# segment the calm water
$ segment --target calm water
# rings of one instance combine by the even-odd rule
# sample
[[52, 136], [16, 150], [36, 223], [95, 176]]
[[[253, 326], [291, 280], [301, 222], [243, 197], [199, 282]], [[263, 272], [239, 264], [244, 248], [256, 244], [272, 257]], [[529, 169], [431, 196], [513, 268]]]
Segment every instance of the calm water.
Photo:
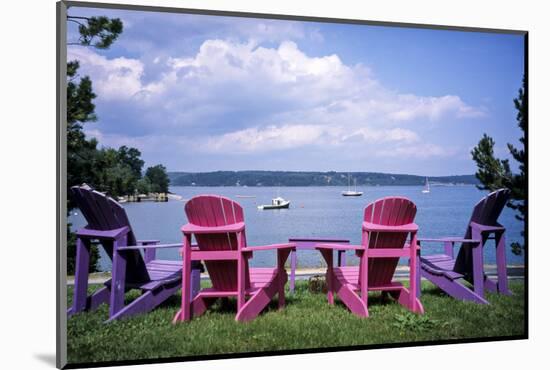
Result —
[[[420, 226], [419, 237], [463, 236], [473, 207], [486, 193], [478, 190], [473, 186], [432, 187], [430, 194], [422, 194], [420, 186], [382, 186], [378, 187], [357, 187], [365, 193], [360, 197], [344, 197], [339, 194], [345, 188], [333, 187], [283, 187], [279, 188], [259, 187], [171, 187], [170, 191], [187, 199], [199, 194], [219, 194], [232, 198], [243, 206], [245, 213], [247, 240], [249, 246], [286, 242], [289, 237], [335, 237], [348, 239], [355, 244], [360, 244], [363, 209], [368, 203], [385, 196], [404, 196], [416, 203], [418, 209], [415, 221]], [[170, 201], [166, 203], [145, 202], [141, 203], [128, 203], [124, 205], [138, 239], [160, 239], [162, 243], [180, 243], [182, 238], [180, 228], [187, 221], [183, 208], [185, 203], [180, 201]], [[520, 233], [524, 224], [515, 219], [512, 209], [505, 208], [499, 220], [507, 229], [507, 263], [512, 264], [523, 264], [523, 257], [513, 255], [510, 251], [509, 242], [522, 240]], [[318, 251], [299, 251], [298, 264], [302, 267], [313, 267], [321, 265], [321, 258]], [[290, 209], [280, 210], [257, 210], [259, 204], [269, 204], [278, 191], [282, 197], [291, 201]], [[270, 252], [255, 253], [251, 262], [252, 266], [271, 266], [275, 264], [275, 252]], [[74, 229], [85, 226], [85, 221], [78, 210], [69, 217]], [[179, 259], [177, 249], [159, 251], [157, 256], [168, 259]], [[427, 254], [443, 250], [436, 244], [423, 244], [422, 253]], [[494, 248], [485, 248], [485, 263], [495, 263]], [[111, 262], [101, 250], [102, 255], [100, 265], [102, 270], [110, 270]], [[348, 251], [349, 264], [358, 261]], [[253, 195], [257, 198], [236, 198], [236, 195]], [[489, 241], [487, 245], [492, 246], [493, 242]]]

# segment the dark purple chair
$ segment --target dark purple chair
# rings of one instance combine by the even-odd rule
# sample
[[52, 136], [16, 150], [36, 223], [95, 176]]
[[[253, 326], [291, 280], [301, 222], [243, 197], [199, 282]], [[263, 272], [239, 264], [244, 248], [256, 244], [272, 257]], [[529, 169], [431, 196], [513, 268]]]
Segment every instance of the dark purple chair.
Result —
[[[509, 198], [511, 192], [507, 189], [500, 189], [491, 193], [477, 203], [474, 209], [465, 234], [464, 238], [419, 239], [420, 242], [441, 242], [444, 246], [444, 254], [421, 256], [421, 275], [455, 298], [483, 304], [489, 304], [484, 295], [484, 289], [506, 295], [512, 294], [508, 289], [505, 242], [505, 228], [497, 222], [498, 218]], [[483, 249], [488, 239], [495, 239], [497, 270], [497, 282], [488, 278], [484, 271], [483, 258]], [[455, 259], [453, 249], [455, 243], [460, 243], [461, 247]], [[473, 289], [464, 284], [463, 279], [472, 285]]]
[[[96, 309], [102, 303], [109, 303], [109, 321], [136, 314], [150, 311], [175, 293], [181, 288], [182, 274], [182, 262], [155, 259], [155, 250], [161, 248], [182, 248], [182, 243], [160, 245], [158, 240], [137, 240], [130, 224], [124, 208], [113, 199], [87, 186], [87, 185], [71, 187], [71, 195], [80, 209], [88, 224], [77, 232], [75, 280], [73, 303], [67, 312], [69, 316], [79, 312]], [[105, 282], [103, 287], [90, 296], [87, 295], [91, 242], [98, 241], [112, 261], [112, 278]], [[125, 293], [132, 288], [140, 289], [143, 294], [125, 306]], [[195, 294], [199, 287], [200, 277], [200, 264], [195, 266], [193, 272]]]

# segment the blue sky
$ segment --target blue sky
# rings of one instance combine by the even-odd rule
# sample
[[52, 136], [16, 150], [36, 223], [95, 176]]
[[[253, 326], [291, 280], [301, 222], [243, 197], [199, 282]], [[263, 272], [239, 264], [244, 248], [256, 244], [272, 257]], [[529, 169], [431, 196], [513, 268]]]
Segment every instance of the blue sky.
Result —
[[[147, 165], [162, 163], [171, 171], [247, 170], [370, 171], [429, 175], [472, 174], [476, 169], [469, 153], [485, 131], [496, 140], [496, 154], [507, 157], [506, 142], [516, 143], [520, 133], [515, 120], [516, 112], [513, 105], [523, 74], [523, 36], [513, 35], [241, 18], [99, 9], [69, 8], [69, 14], [76, 16], [104, 15], [122, 18], [125, 31], [108, 51], [69, 45], [67, 58], [81, 61], [81, 75], [89, 75], [95, 85], [97, 122], [85, 124], [86, 135], [98, 138], [101, 145], [117, 147], [123, 145], [138, 147]], [[68, 42], [77, 40], [76, 27], [69, 22]]]

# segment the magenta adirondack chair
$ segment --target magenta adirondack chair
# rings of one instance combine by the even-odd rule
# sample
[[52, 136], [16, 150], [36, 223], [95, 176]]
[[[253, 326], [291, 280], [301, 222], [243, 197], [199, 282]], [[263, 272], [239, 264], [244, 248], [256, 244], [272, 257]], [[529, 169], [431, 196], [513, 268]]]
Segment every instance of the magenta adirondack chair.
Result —
[[[181, 261], [173, 261], [159, 260], [155, 258], [155, 250], [161, 248], [181, 248], [181, 243], [160, 245], [158, 240], [137, 240], [130, 224], [124, 208], [113, 199], [85, 185], [71, 187], [72, 196], [89, 224], [77, 232], [76, 260], [74, 294], [72, 306], [67, 312], [69, 316], [79, 312], [96, 309], [102, 303], [109, 303], [109, 321], [136, 314], [150, 311], [178, 291], [181, 285]], [[90, 296], [87, 295], [91, 243], [95, 240], [99, 241], [112, 262], [112, 278], [105, 282], [105, 286]], [[133, 287], [142, 290], [142, 295], [125, 306], [125, 293]], [[199, 266], [195, 265], [194, 278], [194, 285], [198, 287], [200, 276]], [[144, 255], [140, 254], [140, 249], [144, 249]]]
[[[510, 191], [506, 189], [500, 189], [489, 194], [478, 202], [474, 209], [463, 238], [420, 239], [421, 242], [438, 242], [444, 244], [444, 254], [421, 256], [421, 275], [439, 287], [447, 293], [457, 299], [471, 301], [482, 304], [489, 304], [484, 295], [484, 289], [506, 295], [512, 294], [508, 289], [506, 263], [505, 228], [498, 223], [498, 218], [510, 196]], [[484, 272], [483, 257], [483, 248], [488, 239], [494, 239], [496, 247], [497, 273], [498, 278], [496, 282], [488, 278]], [[460, 243], [461, 247], [455, 259], [453, 248], [456, 243]], [[473, 285], [473, 290], [463, 283], [463, 279]]]
[[[398, 197], [385, 197], [370, 204], [365, 208], [362, 229], [362, 245], [333, 244], [318, 244], [317, 247], [321, 252], [327, 264], [327, 271], [326, 275], [328, 291], [327, 296], [329, 304], [334, 304], [334, 292], [354, 314], [362, 317], [368, 317], [368, 291], [379, 291], [390, 295], [406, 308], [415, 313], [424, 313], [424, 308], [415, 293], [419, 282], [418, 260], [419, 248], [416, 235], [419, 227], [414, 223], [416, 208], [415, 204], [406, 198]], [[360, 266], [333, 267], [333, 251], [353, 250], [360, 259]], [[400, 257], [408, 257], [410, 261], [410, 290], [401, 283], [392, 280]]]
[[[290, 243], [251, 247], [246, 245], [245, 226], [243, 209], [239, 204], [225, 197], [214, 195], [200, 195], [189, 200], [185, 206], [185, 210], [189, 223], [181, 227], [184, 236], [183, 265], [182, 305], [172, 322], [187, 321], [204, 313], [217, 298], [237, 297], [237, 321], [246, 321], [254, 319], [269, 303], [276, 293], [280, 309], [285, 305], [284, 287], [287, 281], [287, 275], [284, 265], [290, 253], [294, 248], [294, 244]], [[200, 290], [197, 296], [192, 301], [189, 296], [190, 282], [190, 267], [192, 261], [204, 261], [213, 287]], [[247, 260], [252, 258], [252, 252], [262, 250], [277, 250], [277, 268], [250, 268]], [[192, 247], [191, 242], [193, 234], [199, 247]]]

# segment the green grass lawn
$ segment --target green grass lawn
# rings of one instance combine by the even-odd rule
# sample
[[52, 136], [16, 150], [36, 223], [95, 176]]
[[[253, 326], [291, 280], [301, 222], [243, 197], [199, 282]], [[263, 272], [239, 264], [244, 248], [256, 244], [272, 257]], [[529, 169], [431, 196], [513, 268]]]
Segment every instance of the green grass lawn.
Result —
[[[494, 294], [487, 295], [491, 305], [480, 305], [454, 300], [429, 283], [423, 281], [422, 300], [426, 314], [421, 316], [412, 314], [392, 300], [382, 301], [379, 294], [373, 294], [369, 301], [370, 318], [359, 318], [350, 313], [338, 299], [335, 306], [328, 306], [325, 294], [313, 294], [309, 292], [305, 281], [297, 282], [296, 294], [287, 296], [287, 304], [284, 310], [278, 311], [276, 300], [256, 319], [248, 323], [235, 323], [235, 301], [218, 302], [204, 315], [187, 323], [172, 325], [171, 320], [179, 308], [180, 296], [175, 296], [150, 313], [108, 324], [103, 323], [108, 317], [108, 306], [104, 305], [94, 312], [75, 315], [68, 320], [68, 363], [78, 363], [102, 361], [133, 360], [262, 351], [293, 350], [360, 345], [505, 336], [524, 335], [524, 286], [522, 280], [510, 283], [514, 296], [507, 297]], [[128, 298], [136, 297], [137, 292], [129, 292]], [[72, 287], [69, 288], [69, 305], [72, 297]], [[89, 288], [92, 292], [97, 286]]]

